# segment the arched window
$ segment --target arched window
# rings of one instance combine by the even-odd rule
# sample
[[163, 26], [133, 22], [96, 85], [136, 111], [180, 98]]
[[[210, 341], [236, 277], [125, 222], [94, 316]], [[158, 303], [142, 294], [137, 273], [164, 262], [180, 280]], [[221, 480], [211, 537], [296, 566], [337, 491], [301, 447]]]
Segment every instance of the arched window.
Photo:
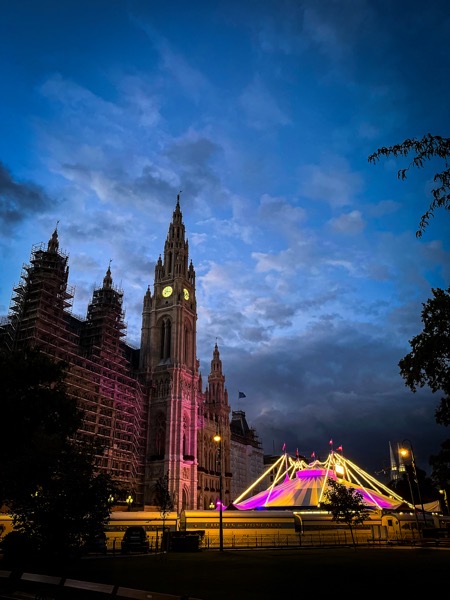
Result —
[[187, 490], [184, 488], [183, 487], [182, 494], [182, 510], [184, 510], [188, 508], [188, 501]]
[[161, 413], [156, 418], [155, 445], [155, 454], [159, 456], [164, 457], [165, 453], [165, 443], [166, 425], [165, 416]]
[[186, 456], [191, 454], [190, 450], [189, 435], [189, 419], [188, 417], [185, 413], [183, 416], [183, 421], [182, 444], [182, 450], [183, 456]]
[[184, 363], [191, 368], [193, 367], [192, 360], [193, 356], [192, 355], [192, 329], [191, 324], [188, 319], [184, 322], [183, 333], [183, 346], [182, 350]]
[[171, 357], [171, 322], [169, 318], [167, 318], [162, 321], [160, 332], [160, 358], [165, 360]]
[[187, 325], [185, 323], [184, 329], [184, 333], [183, 338], [184, 346], [183, 351], [184, 349], [184, 361], [187, 366], [189, 366], [188, 360], [189, 358], [188, 345], [189, 347], [189, 330]]

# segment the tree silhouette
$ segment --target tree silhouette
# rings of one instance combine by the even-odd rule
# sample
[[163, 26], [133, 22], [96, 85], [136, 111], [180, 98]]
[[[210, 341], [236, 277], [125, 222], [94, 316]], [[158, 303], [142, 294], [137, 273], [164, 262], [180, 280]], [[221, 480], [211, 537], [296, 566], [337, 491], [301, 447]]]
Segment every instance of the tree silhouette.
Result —
[[422, 317], [424, 328], [422, 332], [410, 340], [412, 351], [399, 361], [400, 372], [405, 381], [405, 385], [415, 392], [417, 388], [428, 385], [433, 393], [440, 392], [444, 394], [435, 412], [436, 423], [446, 426], [450, 425], [450, 288], [443, 290], [438, 288], [432, 289], [433, 297], [423, 304]]
[[173, 511], [174, 506], [172, 494], [170, 493], [169, 486], [169, 471], [166, 474], [158, 478], [153, 486], [154, 502], [158, 508], [163, 522], [163, 544], [165, 539], [164, 537], [165, 525], [166, 518], [172, 510]]
[[380, 158], [392, 156], [396, 157], [401, 156], [405, 157], [414, 152], [414, 156], [407, 168], [398, 170], [397, 175], [399, 179], [405, 180], [407, 176], [407, 172], [412, 168], [423, 168], [426, 161], [433, 159], [442, 159], [445, 164], [445, 168], [434, 175], [434, 182], [437, 184], [431, 191], [433, 199], [425, 213], [421, 217], [418, 229], [416, 232], [416, 237], [420, 238], [428, 225], [430, 218], [434, 217], [436, 209], [443, 208], [450, 211], [450, 169], [449, 165], [450, 153], [450, 138], [444, 138], [440, 136], [434, 136], [428, 133], [421, 140], [414, 139], [407, 139], [401, 143], [388, 147], [382, 147], [368, 157], [368, 161], [375, 164]]
[[104, 531], [110, 515], [109, 497], [120, 494], [120, 488], [109, 475], [96, 473], [96, 457], [102, 449], [98, 443], [88, 444], [74, 438], [81, 421], [81, 414], [74, 401], [66, 395], [64, 380], [64, 364], [55, 362], [37, 349], [0, 353], [0, 379], [2, 383], [2, 416], [4, 425], [0, 441], [0, 498], [7, 506], [12, 516], [14, 531], [5, 537], [4, 545], [11, 550], [9, 559], [23, 561], [25, 548], [29, 554], [60, 560], [79, 553], [88, 539]]
[[363, 495], [356, 489], [341, 484], [332, 478], [328, 478], [328, 488], [324, 495], [324, 502], [321, 503], [321, 507], [331, 512], [333, 521], [337, 522], [344, 523], [349, 527], [353, 545], [356, 551], [356, 545], [354, 535], [354, 527], [364, 522], [369, 517], [369, 511], [363, 500]]

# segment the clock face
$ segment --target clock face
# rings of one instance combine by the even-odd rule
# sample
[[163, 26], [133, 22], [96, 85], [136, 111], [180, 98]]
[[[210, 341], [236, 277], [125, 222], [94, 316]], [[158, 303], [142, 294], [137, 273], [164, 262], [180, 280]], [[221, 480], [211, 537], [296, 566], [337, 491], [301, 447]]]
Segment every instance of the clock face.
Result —
[[170, 297], [173, 291], [173, 289], [171, 286], [167, 286], [162, 290], [162, 294], [164, 298]]
[[184, 298], [185, 300], [189, 300], [189, 292], [185, 287], [183, 290], [184, 294]]

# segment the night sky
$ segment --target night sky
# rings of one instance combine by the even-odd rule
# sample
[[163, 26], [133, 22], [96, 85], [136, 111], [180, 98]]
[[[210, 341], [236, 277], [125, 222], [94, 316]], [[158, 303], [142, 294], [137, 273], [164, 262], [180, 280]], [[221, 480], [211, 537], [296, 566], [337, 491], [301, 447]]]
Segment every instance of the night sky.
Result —
[[449, 137], [450, 13], [447, 1], [386, 0], [158, 1], [31, 1], [1, 2], [0, 97], [0, 315], [7, 315], [12, 293], [34, 244], [48, 241], [57, 224], [61, 250], [69, 254], [69, 284], [75, 287], [73, 313], [84, 318], [94, 286], [100, 286], [111, 259], [113, 283], [123, 289], [129, 343], [139, 347], [143, 295], [153, 283], [155, 263], [162, 252], [178, 193], [197, 280], [198, 322], [198, 359], [205, 384], [215, 342], [219, 347], [232, 410], [245, 410], [249, 425], [257, 430], [266, 454], [279, 454], [284, 443], [291, 454], [326, 456], [332, 442], [351, 460], [372, 474], [389, 465], [389, 445], [411, 439], [419, 466], [428, 469], [428, 457], [438, 452], [449, 431], [435, 423], [434, 413], [440, 398], [426, 389], [412, 394], [399, 374], [398, 362], [410, 349], [409, 340], [422, 331], [421, 309], [436, 287], [447, 289], [450, 281], [450, 218], [447, 211], [438, 212], [420, 240], [415, 235], [420, 218], [430, 204], [433, 175], [446, 166], [437, 160], [399, 180], [396, 174], [409, 160], [388, 158], [373, 166], [367, 159], [377, 148], [429, 133]]

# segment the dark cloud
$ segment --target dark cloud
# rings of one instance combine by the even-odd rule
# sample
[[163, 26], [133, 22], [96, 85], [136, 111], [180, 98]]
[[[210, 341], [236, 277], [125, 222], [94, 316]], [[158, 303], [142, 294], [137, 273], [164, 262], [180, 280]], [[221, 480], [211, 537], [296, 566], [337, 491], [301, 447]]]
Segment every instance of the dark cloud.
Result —
[[[395, 160], [369, 165], [366, 157], [377, 148], [428, 131], [443, 135], [448, 127], [449, 7], [442, 0], [432, 3], [353, 0], [344, 3], [316, 0], [230, 1], [217, 8], [189, 6], [190, 19], [185, 19], [185, 4], [137, 2], [139, 20], [130, 20], [118, 6], [102, 20], [102, 30], [86, 24], [85, 11], [58, 11], [50, 21], [39, 5], [25, 18], [3, 35], [4, 57], [16, 56], [14, 63], [3, 62], [2, 75], [11, 94], [2, 98], [9, 131], [1, 140], [5, 157], [13, 135], [16, 149], [10, 156], [11, 173], [0, 166], [1, 229], [7, 234], [0, 253], [2, 278], [1, 305], [5, 306], [32, 244], [49, 239], [57, 219], [61, 247], [70, 257], [70, 282], [75, 288], [74, 312], [84, 315], [95, 284], [100, 285], [111, 259], [114, 285], [123, 289], [130, 344], [139, 344], [143, 295], [153, 283], [155, 262], [164, 249], [164, 241], [179, 190], [196, 278], [198, 310], [198, 353], [205, 383], [216, 339], [219, 344], [231, 405], [235, 410], [238, 388], [248, 396], [241, 404], [269, 454], [286, 443], [289, 451], [326, 453], [331, 436], [349, 458], [373, 472], [388, 462], [388, 445], [409, 437], [413, 442], [419, 464], [426, 467], [429, 455], [438, 452], [446, 431], [434, 423], [437, 400], [426, 389], [412, 395], [398, 373], [398, 360], [409, 351], [408, 340], [421, 331], [420, 312], [432, 286], [447, 287], [450, 274], [448, 222], [445, 213], [432, 221], [425, 237], [418, 242], [413, 234], [430, 192], [434, 172], [425, 168], [399, 182]], [[24, 156], [37, 184], [22, 183]], [[70, 41], [83, 32], [83, 51]], [[9, 3], [5, 16], [17, 13], [16, 3]]]
[[8, 233], [12, 228], [49, 208], [52, 202], [48, 195], [39, 187], [30, 183], [22, 183], [14, 180], [9, 170], [0, 161], [0, 228], [3, 233]]
[[255, 428], [263, 443], [265, 453], [280, 452], [283, 443], [287, 444], [288, 451], [294, 453], [297, 448], [308, 456], [313, 451], [322, 455], [329, 451], [328, 443], [330, 438], [343, 447], [349, 458], [372, 473], [384, 468], [389, 461], [389, 443], [396, 445], [406, 438], [412, 440], [420, 467], [429, 470], [428, 460], [431, 453], [437, 453], [439, 445], [447, 437], [445, 429], [435, 424], [434, 413], [439, 399], [424, 389], [414, 395], [405, 385], [398, 368], [398, 361], [407, 352], [388, 336], [363, 333], [343, 323], [341, 328], [329, 329], [327, 337], [312, 329], [307, 335], [261, 344], [260, 351], [254, 352], [219, 346], [226, 376], [231, 372], [233, 384], [246, 393], [245, 401], [237, 401], [237, 391], [229, 390], [231, 408], [245, 410], [250, 426]]

